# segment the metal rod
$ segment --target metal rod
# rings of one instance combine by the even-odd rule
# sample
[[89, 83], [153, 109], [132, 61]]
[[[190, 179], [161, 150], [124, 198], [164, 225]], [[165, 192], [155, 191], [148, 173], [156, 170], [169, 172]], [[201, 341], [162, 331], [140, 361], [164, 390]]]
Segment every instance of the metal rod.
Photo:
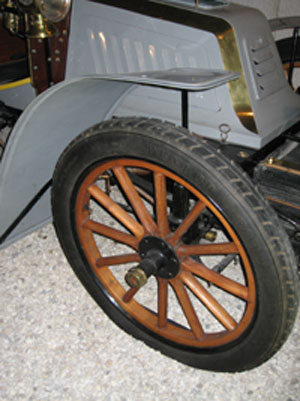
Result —
[[290, 85], [291, 86], [292, 86], [292, 82], [294, 67], [296, 57], [296, 53], [299, 36], [299, 28], [295, 28], [294, 31], [293, 35], [293, 39], [291, 55], [290, 65], [288, 73], [288, 81]]
[[188, 116], [188, 91], [184, 89], [182, 89], [181, 91], [181, 95], [182, 105], [181, 103], [182, 109], [182, 125], [183, 127], [188, 129], [188, 123], [189, 125]]

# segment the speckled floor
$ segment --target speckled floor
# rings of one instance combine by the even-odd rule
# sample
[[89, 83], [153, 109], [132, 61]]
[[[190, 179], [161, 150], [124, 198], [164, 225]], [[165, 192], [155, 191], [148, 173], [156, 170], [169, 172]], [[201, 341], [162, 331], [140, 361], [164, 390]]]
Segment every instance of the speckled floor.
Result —
[[196, 370], [173, 361], [152, 350], [124, 333], [110, 321], [87, 294], [66, 262], [56, 239], [51, 224], [0, 252], [1, 295], [0, 304], [0, 401], [154, 401], [199, 400], [216, 401], [300, 401], [300, 315], [291, 336], [280, 352], [271, 360], [259, 368], [240, 374], [222, 374]]

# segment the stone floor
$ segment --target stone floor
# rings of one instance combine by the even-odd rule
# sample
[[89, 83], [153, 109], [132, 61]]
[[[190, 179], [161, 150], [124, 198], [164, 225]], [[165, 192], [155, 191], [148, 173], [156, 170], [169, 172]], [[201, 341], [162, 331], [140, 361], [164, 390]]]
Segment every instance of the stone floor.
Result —
[[183, 365], [160, 354], [124, 333], [110, 321], [87, 294], [66, 262], [55, 235], [51, 224], [0, 252], [0, 401], [184, 401], [251, 401], [299, 401], [300, 387], [299, 373], [300, 369], [300, 315], [290, 337], [278, 354], [262, 366], [251, 371], [238, 374], [227, 374], [201, 371]]

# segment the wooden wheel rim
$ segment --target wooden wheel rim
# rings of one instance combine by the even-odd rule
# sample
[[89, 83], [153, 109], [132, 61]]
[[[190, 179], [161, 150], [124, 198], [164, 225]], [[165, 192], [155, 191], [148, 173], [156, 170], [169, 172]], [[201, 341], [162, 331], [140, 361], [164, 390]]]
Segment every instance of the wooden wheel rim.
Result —
[[[80, 184], [75, 201], [75, 224], [80, 245], [89, 264], [102, 286], [124, 312], [147, 329], [165, 339], [186, 346], [201, 348], [210, 348], [228, 344], [242, 335], [252, 322], [256, 305], [256, 292], [253, 272], [247, 255], [237, 235], [220, 211], [199, 191], [179, 176], [157, 165], [140, 160], [123, 158], [112, 160], [95, 167], [89, 172]], [[226, 253], [236, 253], [242, 262], [246, 285], [242, 285], [224, 276], [202, 267], [201, 263], [196, 262], [189, 256], [199, 252], [199, 248], [189, 247], [180, 243], [182, 233], [179, 228], [171, 234], [166, 219], [166, 179], [179, 183], [198, 198], [190, 218], [198, 217], [205, 207], [219, 220], [228, 233], [231, 240], [226, 245]], [[131, 262], [139, 262], [140, 258], [137, 252], [139, 242], [146, 235], [155, 235], [168, 241], [170, 245], [175, 246], [181, 269], [178, 275], [170, 280], [157, 278], [157, 313], [150, 310], [134, 299], [137, 290], [124, 288], [113, 273], [113, 265]], [[148, 170], [154, 177], [156, 220], [154, 220], [142, 205], [143, 201], [135, 190], [125, 168], [134, 168]], [[101, 190], [97, 189], [95, 181], [107, 171], [112, 171], [139, 217], [135, 220]], [[195, 277], [196, 276], [211, 282], [224, 291], [242, 300], [246, 307], [241, 318], [237, 323], [232, 317], [204, 287]], [[90, 218], [89, 206], [91, 199], [96, 199], [99, 204], [127, 227], [123, 234], [104, 224], [96, 225]], [[104, 229], [106, 237], [127, 245], [136, 252], [130, 255], [126, 254], [103, 258], [94, 238], [94, 232], [103, 234]], [[197, 315], [190, 299], [189, 292], [193, 293], [225, 328], [213, 333], [205, 331], [202, 326], [201, 317]], [[168, 319], [168, 291], [171, 286], [174, 291], [179, 304], [182, 309], [188, 323], [188, 328]], [[212, 255], [220, 255], [218, 248], [209, 249], [209, 245], [202, 245], [207, 247], [202, 252], [216, 252]], [[180, 226], [192, 224], [187, 217]]]

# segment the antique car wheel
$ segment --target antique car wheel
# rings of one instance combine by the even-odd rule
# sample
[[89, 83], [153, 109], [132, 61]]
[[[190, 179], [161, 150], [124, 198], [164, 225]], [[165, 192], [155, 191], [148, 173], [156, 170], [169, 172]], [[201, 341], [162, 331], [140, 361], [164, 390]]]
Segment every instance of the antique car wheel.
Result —
[[273, 212], [245, 176], [221, 154], [202, 140], [171, 124], [144, 118], [121, 118], [101, 123], [85, 132], [69, 145], [58, 162], [53, 179], [52, 205], [55, 227], [63, 249], [73, 269], [85, 287], [107, 314], [124, 330], [165, 354], [191, 366], [220, 371], [241, 371], [261, 364], [278, 350], [291, 330], [297, 309], [297, 281], [293, 251]]
[[[289, 76], [289, 72], [291, 65], [291, 61], [293, 45], [293, 37], [289, 37], [280, 40], [276, 42], [277, 47], [282, 61], [283, 67], [285, 71], [287, 80]], [[294, 66], [292, 72], [291, 85], [293, 89], [294, 89], [296, 93], [300, 94], [300, 89], [299, 76], [298, 80], [292, 79], [294, 74], [295, 70], [299, 71], [300, 65], [300, 39], [298, 39], [295, 54]]]

